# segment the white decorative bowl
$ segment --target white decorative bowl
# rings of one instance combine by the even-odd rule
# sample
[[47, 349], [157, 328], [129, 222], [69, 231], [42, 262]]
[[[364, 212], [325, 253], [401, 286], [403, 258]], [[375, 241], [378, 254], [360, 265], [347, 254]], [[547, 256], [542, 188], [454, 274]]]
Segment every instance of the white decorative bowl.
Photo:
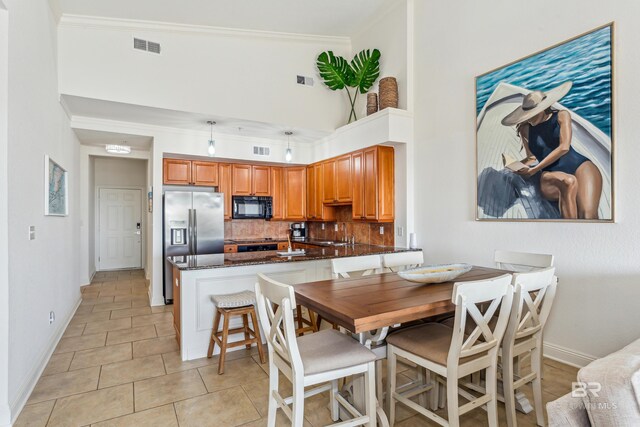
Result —
[[404, 279], [414, 282], [423, 283], [438, 283], [450, 281], [471, 270], [472, 269], [472, 265], [464, 263], [459, 263], [457, 264], [447, 264], [423, 266], [409, 270], [399, 271], [398, 275]]

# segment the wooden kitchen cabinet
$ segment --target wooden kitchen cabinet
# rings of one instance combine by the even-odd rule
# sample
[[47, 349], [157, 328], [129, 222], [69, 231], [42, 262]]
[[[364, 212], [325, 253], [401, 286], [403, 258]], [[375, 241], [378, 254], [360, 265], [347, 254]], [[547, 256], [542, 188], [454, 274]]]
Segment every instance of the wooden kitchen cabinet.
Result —
[[232, 195], [252, 195], [252, 165], [236, 164], [232, 164]]
[[335, 160], [329, 160], [321, 163], [322, 171], [322, 202], [325, 203], [331, 203], [329, 204], [337, 203], [337, 198], [335, 188], [335, 169], [336, 164]]
[[381, 222], [392, 222], [394, 218], [394, 151], [393, 147], [381, 146], [374, 146], [352, 154], [352, 171], [353, 193], [352, 216], [354, 220], [367, 220]]
[[190, 185], [192, 178], [192, 162], [188, 160], [170, 159], [165, 158], [163, 161], [163, 170], [164, 184], [171, 185]]
[[218, 164], [213, 162], [191, 161], [191, 168], [192, 184], [198, 186], [219, 186]]
[[235, 244], [225, 244], [224, 247], [224, 253], [237, 253], [238, 246]]
[[306, 212], [305, 208], [306, 202], [306, 167], [288, 167], [283, 170], [284, 174], [284, 193], [285, 197], [284, 212], [284, 218], [287, 220], [299, 221], [298, 220], [304, 221], [306, 218]]
[[219, 186], [218, 168], [218, 164], [214, 162], [196, 161], [164, 158], [163, 163], [163, 170], [164, 184], [171, 185], [185, 185], [208, 186]]
[[286, 194], [284, 191], [284, 184], [283, 167], [270, 167], [270, 181], [272, 196], [272, 220], [280, 220], [284, 219], [284, 209]]
[[253, 195], [258, 196], [271, 196], [270, 179], [270, 167], [266, 166], [257, 166], [253, 165], [252, 168], [252, 185]]
[[233, 187], [232, 194], [235, 195], [260, 196], [267, 196], [271, 195], [270, 180], [270, 167], [266, 166], [239, 164], [233, 164], [232, 169], [232, 183]]
[[351, 154], [347, 154], [334, 159], [332, 159], [323, 163], [323, 202], [329, 204], [348, 204], [352, 202], [352, 175], [351, 171], [352, 165]]
[[323, 191], [324, 187], [323, 172], [323, 163], [317, 163], [307, 167], [307, 220], [314, 221], [332, 221], [336, 219], [334, 208], [323, 203]]
[[352, 202], [352, 185], [351, 162], [351, 154], [348, 154], [335, 159], [335, 196], [339, 204], [340, 203], [345, 203]]
[[224, 219], [228, 220], [232, 219], [232, 165], [228, 164], [220, 163], [219, 166], [219, 180], [218, 191], [224, 194]]

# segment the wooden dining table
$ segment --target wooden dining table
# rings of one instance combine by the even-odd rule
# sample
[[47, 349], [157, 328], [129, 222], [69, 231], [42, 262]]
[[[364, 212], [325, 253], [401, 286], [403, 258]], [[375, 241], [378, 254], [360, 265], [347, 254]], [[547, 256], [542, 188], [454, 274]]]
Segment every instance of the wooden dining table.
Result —
[[425, 284], [405, 280], [396, 273], [377, 274], [352, 278], [343, 278], [303, 283], [295, 285], [296, 302], [319, 314], [324, 318], [354, 333], [361, 333], [442, 314], [455, 312], [455, 306], [452, 301], [453, 283], [494, 278], [511, 272], [490, 268], [474, 266], [470, 271], [449, 282]]
[[[454, 283], [489, 279], [513, 272], [492, 268], [473, 266], [470, 271], [450, 281], [441, 283], [425, 284], [405, 280], [396, 273], [377, 274], [351, 278], [342, 278], [302, 283], [294, 286], [297, 303], [319, 314], [325, 319], [336, 324], [361, 337], [360, 342], [365, 343], [363, 337], [375, 330], [386, 330], [391, 326], [439, 315], [455, 313], [455, 306], [452, 301], [452, 296]], [[516, 395], [516, 406], [521, 412], [528, 413], [533, 409], [525, 395], [519, 391]], [[363, 384], [357, 379], [354, 383], [355, 406], [362, 410], [361, 391]], [[378, 409], [379, 420], [384, 427], [389, 425], [380, 405]]]

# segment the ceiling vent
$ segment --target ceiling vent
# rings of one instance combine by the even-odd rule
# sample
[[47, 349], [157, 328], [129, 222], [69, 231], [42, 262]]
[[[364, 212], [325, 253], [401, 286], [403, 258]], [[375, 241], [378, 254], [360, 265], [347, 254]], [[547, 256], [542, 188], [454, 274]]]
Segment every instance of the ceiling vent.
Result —
[[137, 38], [134, 38], [134, 49], [146, 51], [153, 53], [160, 54], [161, 50], [161, 47], [159, 43], [149, 41]]
[[253, 149], [253, 153], [254, 155], [265, 156], [269, 156], [270, 154], [270, 149], [269, 147], [261, 146], [254, 146]]

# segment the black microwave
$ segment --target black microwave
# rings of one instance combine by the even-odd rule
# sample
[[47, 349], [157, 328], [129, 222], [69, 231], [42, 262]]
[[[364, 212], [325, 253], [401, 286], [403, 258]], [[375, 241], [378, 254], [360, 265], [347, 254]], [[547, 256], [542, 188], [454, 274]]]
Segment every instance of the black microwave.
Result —
[[261, 219], [270, 220], [272, 217], [272, 197], [264, 196], [232, 196], [232, 219]]

